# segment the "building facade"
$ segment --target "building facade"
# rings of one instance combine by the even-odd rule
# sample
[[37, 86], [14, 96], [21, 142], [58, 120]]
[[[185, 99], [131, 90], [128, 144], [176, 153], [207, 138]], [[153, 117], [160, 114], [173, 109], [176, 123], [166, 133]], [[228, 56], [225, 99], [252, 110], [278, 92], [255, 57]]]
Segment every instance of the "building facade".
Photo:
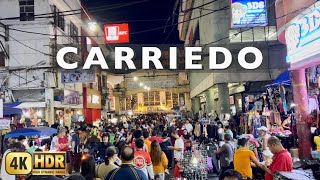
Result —
[[[79, 48], [79, 54], [66, 55], [65, 59], [69, 62], [76, 62], [83, 64], [92, 46], [102, 46], [105, 53], [104, 43], [102, 38], [93, 37], [98, 34], [101, 35], [104, 33], [100, 29], [93, 31], [89, 28], [88, 23], [90, 19], [78, 0], [45, 0], [41, 1], [27, 0], [4, 0], [0, 2], [0, 12], [1, 22], [5, 28], [6, 33], [1, 34], [6, 38], [0, 38], [4, 47], [1, 52], [7, 52], [7, 56], [0, 57], [2, 68], [5, 75], [2, 79], [1, 90], [4, 95], [5, 103], [20, 103], [17, 107], [24, 109], [28, 116], [35, 121], [39, 119], [46, 119], [50, 124], [57, 120], [63, 121], [65, 125], [69, 125], [73, 117], [77, 117], [82, 114], [87, 118], [88, 123], [101, 118], [101, 110], [104, 107], [103, 96], [106, 92], [102, 92], [103, 87], [107, 87], [106, 78], [106, 74], [98, 71], [89, 72], [69, 71], [65, 71], [58, 67], [56, 60], [56, 53], [63, 47], [70, 46]], [[81, 80], [74, 78], [71, 77], [81, 76]]]
[[296, 114], [297, 123], [296, 124], [300, 159], [311, 159], [311, 149], [312, 145], [311, 140], [311, 128], [315, 128], [319, 127], [318, 117], [319, 111], [319, 105], [318, 100], [319, 88], [320, 58], [319, 51], [320, 43], [319, 39], [320, 35], [319, 16], [319, 11], [320, 3], [315, 0], [303, 0], [299, 1], [279, 0], [276, 3], [276, 9], [277, 17], [284, 17], [277, 19], [278, 32], [279, 40], [287, 46], [287, 56], [286, 61], [290, 64], [290, 68], [292, 83]]
[[123, 81], [119, 84], [115, 85], [113, 91], [115, 99], [115, 112], [118, 114], [130, 112], [138, 114], [148, 113], [152, 113], [171, 112], [173, 108], [178, 110], [191, 111], [191, 101], [189, 95], [189, 82], [186, 73], [179, 73], [171, 71], [165, 70], [140, 70], [135, 72], [125, 75]]
[[[275, 1], [266, 1], [265, 5], [269, 20], [262, 25], [254, 25], [255, 19], [250, 20], [254, 23], [241, 26], [231, 25], [235, 20], [232, 16], [231, 5], [231, 1], [218, 1], [204, 0], [200, 1], [190, 0], [186, 0], [180, 5], [179, 22], [178, 28], [180, 35], [180, 40], [184, 41], [186, 46], [198, 46], [202, 47], [202, 63], [205, 70], [197, 70], [189, 71], [190, 91], [190, 96], [192, 99], [192, 107], [193, 113], [197, 113], [200, 108], [207, 113], [230, 113], [243, 112], [244, 106], [246, 102], [244, 101], [249, 83], [251, 87], [258, 86], [262, 87], [278, 77], [288, 67], [285, 61], [286, 51], [285, 46], [279, 42], [277, 36], [276, 21], [270, 19], [275, 19]], [[224, 70], [209, 70], [209, 66], [208, 47], [222, 47], [226, 47], [226, 48], [232, 52], [233, 62], [230, 67]], [[239, 51], [245, 47], [251, 46], [259, 48], [263, 55], [263, 61], [260, 67], [254, 70], [247, 70], [243, 68], [236, 62]], [[217, 62], [223, 62], [224, 56], [217, 55]], [[254, 56], [246, 56], [248, 62], [253, 61]], [[235, 104], [230, 104], [232, 98]], [[266, 90], [261, 88], [260, 91]]]

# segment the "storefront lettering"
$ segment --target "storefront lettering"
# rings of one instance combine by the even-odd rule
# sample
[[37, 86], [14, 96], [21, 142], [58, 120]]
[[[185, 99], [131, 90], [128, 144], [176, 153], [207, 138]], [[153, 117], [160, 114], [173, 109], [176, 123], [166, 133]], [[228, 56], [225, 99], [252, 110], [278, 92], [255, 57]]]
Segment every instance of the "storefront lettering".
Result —
[[287, 62], [294, 63], [310, 58], [318, 54], [320, 49], [320, 8], [320, 4], [316, 4], [309, 8], [305, 11], [300, 14], [303, 16], [298, 16], [292, 20], [290, 26], [286, 29], [286, 33], [287, 55]]
[[[320, 22], [319, 17], [320, 19], [320, 13], [318, 9], [308, 15], [299, 20], [295, 23], [292, 23], [288, 28], [286, 32], [286, 39], [289, 50], [293, 50], [301, 46], [307, 45], [311, 41], [316, 40], [307, 38], [314, 33], [320, 30]], [[301, 40], [306, 39], [305, 42]]]

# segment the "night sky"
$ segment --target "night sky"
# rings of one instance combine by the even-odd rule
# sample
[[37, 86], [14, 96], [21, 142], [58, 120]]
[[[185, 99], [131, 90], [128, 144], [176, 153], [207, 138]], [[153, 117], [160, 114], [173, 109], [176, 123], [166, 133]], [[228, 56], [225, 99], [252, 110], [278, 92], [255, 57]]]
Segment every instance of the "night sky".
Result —
[[[100, 25], [111, 23], [129, 23], [130, 33], [138, 32], [158, 27], [165, 26], [168, 18], [173, 15], [173, 10], [176, 0], [151, 0], [137, 4], [127, 6], [123, 7], [119, 7], [115, 8], [115, 6], [123, 5], [129, 3], [133, 3], [138, 2], [143, 0], [82, 0], [82, 1], [91, 14], [96, 20]], [[181, 44], [178, 34], [177, 27], [178, 26], [168, 26], [164, 34], [164, 28], [157, 30], [135, 34], [130, 34], [130, 43], [135, 44], [162, 44], [168, 35], [170, 35], [165, 42], [165, 44]], [[177, 23], [178, 19], [176, 14], [174, 18], [174, 23]], [[172, 24], [172, 17], [168, 23], [170, 25]], [[178, 12], [178, 7], [176, 12]]]

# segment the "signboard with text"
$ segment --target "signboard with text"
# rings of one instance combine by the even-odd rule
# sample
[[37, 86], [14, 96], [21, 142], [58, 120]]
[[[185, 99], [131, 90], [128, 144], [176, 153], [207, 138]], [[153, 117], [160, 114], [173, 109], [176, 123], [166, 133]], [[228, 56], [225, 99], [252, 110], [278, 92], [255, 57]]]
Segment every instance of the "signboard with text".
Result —
[[125, 24], [108, 24], [104, 25], [104, 39], [105, 43], [129, 43], [129, 28], [128, 24], [124, 23]]
[[287, 55], [286, 59], [290, 64], [295, 63], [304, 61], [304, 63], [306, 59], [316, 59], [312, 57], [320, 53], [320, 2], [317, 2], [302, 12], [288, 23], [289, 26], [287, 27], [285, 36], [286, 38], [287, 51]]
[[242, 27], [247, 27], [256, 26], [267, 25], [268, 21], [267, 16], [267, 9], [265, 0], [231, 0], [231, 8], [232, 16], [231, 25], [233, 28]]
[[95, 80], [95, 74], [93, 70], [69, 70], [67, 71], [62, 71], [61, 74], [61, 83], [77, 83], [94, 82]]

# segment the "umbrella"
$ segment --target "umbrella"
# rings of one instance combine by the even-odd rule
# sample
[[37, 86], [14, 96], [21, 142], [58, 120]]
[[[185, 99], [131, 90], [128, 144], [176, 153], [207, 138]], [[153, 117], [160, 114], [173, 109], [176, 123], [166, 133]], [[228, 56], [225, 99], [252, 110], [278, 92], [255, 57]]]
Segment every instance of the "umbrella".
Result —
[[18, 129], [9, 133], [8, 132], [5, 136], [5, 138], [10, 138], [19, 137], [20, 135], [29, 136], [38, 136], [38, 137], [42, 136], [46, 136], [51, 135], [57, 133], [57, 129], [46, 127], [32, 127], [30, 128], [26, 128]]
[[3, 109], [3, 115], [9, 115], [18, 114], [22, 114], [22, 110], [17, 108], [8, 107], [4, 106]]

